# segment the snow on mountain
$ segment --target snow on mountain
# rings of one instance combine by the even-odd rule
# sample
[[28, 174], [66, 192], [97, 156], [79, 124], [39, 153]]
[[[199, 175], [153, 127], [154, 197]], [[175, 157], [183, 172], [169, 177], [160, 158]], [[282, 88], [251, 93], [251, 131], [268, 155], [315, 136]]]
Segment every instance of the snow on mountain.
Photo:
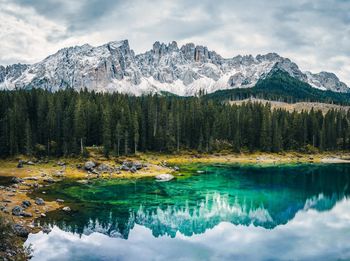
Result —
[[249, 88], [255, 86], [258, 80], [268, 76], [272, 70], [282, 70], [287, 72], [293, 77], [308, 83], [313, 87], [323, 90], [329, 90], [337, 92], [350, 92], [349, 88], [332, 73], [322, 72], [318, 74], [313, 74], [309, 72], [302, 72], [295, 63], [274, 53], [264, 55], [250, 56], [238, 56], [226, 59], [204, 46], [195, 46], [192, 42], [179, 48], [176, 42], [167, 44], [155, 42], [152, 49], [144, 53], [136, 55], [130, 48], [127, 40], [108, 43], [97, 47], [93, 47], [87, 44], [63, 49], [54, 54], [49, 56], [42, 61], [32, 65], [24, 65], [18, 64], [5, 67], [0, 66], [0, 88], [4, 89], [29, 88], [37, 87], [55, 91], [63, 88], [72, 87], [79, 90], [84, 88], [102, 92], [119, 92], [140, 95], [146, 93], [153, 93], [168, 92], [183, 96], [193, 96], [201, 90], [210, 93], [219, 90], [237, 88]]

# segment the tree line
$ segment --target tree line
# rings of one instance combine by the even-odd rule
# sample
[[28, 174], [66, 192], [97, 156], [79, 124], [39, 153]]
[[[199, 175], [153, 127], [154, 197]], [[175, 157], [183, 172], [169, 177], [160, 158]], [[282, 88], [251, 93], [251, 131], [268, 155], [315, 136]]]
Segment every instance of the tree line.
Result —
[[269, 104], [246, 103], [241, 106], [233, 105], [200, 97], [192, 97], [188, 98], [152, 95], [138, 97], [115, 93], [111, 94], [83, 91], [77, 92], [71, 89], [59, 91], [54, 93], [38, 89], [31, 90], [0, 91], [0, 157], [6, 157], [22, 154], [40, 156], [70, 156], [85, 154], [87, 146], [102, 146], [105, 156], [133, 154], [139, 152], [178, 152], [182, 150], [194, 150], [200, 152], [212, 152], [225, 150], [234, 152], [247, 151], [257, 151], [276, 152], [292, 150], [304, 151], [313, 150], [350, 150], [350, 112], [331, 110], [324, 115], [319, 111], [289, 112], [282, 109], [272, 109]]

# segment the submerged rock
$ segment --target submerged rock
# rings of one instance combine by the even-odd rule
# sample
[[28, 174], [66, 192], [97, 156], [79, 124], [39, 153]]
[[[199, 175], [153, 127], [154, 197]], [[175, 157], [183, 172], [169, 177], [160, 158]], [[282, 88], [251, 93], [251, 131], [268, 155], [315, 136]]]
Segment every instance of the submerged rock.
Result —
[[89, 181], [87, 180], [78, 180], [77, 182], [81, 184], [85, 184], [83, 185], [89, 184]]
[[159, 181], [169, 181], [173, 179], [174, 177], [173, 175], [169, 174], [159, 174], [161, 175], [157, 175], [155, 178]]
[[63, 207], [62, 210], [66, 212], [70, 212], [71, 210], [71, 208], [67, 206], [65, 207]]
[[46, 234], [48, 234], [52, 231], [51, 228], [45, 225], [45, 226], [42, 227], [42, 232]]

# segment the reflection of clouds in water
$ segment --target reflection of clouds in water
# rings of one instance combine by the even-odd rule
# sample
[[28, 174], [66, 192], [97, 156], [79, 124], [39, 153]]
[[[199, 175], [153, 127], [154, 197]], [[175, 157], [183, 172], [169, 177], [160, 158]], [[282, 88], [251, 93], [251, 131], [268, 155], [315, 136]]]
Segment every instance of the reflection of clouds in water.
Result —
[[131, 231], [128, 240], [117, 238], [112, 238], [99, 233], [93, 233], [88, 236], [84, 235], [80, 237], [76, 234], [65, 232], [56, 227], [49, 235], [41, 233], [30, 235], [26, 244], [32, 244], [35, 252], [34, 261], [39, 260], [138, 260], [178, 260], [182, 258], [191, 259], [250, 260], [275, 259], [331, 260], [350, 257], [350, 245], [349, 241], [350, 229], [350, 201], [344, 199], [336, 204], [334, 208], [327, 212], [321, 212], [311, 209], [301, 211], [297, 213], [293, 220], [282, 226], [277, 227], [271, 230], [253, 226], [233, 225], [227, 222], [223, 222], [205, 233], [188, 237], [178, 232], [175, 238], [164, 236], [155, 238], [150, 230], [137, 224]]

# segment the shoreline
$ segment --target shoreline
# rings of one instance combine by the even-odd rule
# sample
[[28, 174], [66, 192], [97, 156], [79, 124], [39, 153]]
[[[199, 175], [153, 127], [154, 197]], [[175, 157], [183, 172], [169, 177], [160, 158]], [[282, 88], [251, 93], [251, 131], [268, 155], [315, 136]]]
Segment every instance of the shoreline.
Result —
[[[308, 163], [315, 164], [333, 164], [350, 163], [350, 153], [338, 152], [332, 152], [309, 154], [305, 154], [293, 152], [286, 153], [254, 153], [238, 154], [226, 153], [204, 154], [193, 153], [171, 154], [146, 153], [133, 156], [107, 159], [103, 157], [94, 156], [86, 159], [78, 158], [68, 158], [52, 159], [47, 162], [35, 162], [28, 161], [20, 168], [17, 167], [19, 158], [0, 160], [0, 178], [12, 179], [11, 183], [6, 186], [0, 186], [0, 204], [1, 214], [4, 218], [22, 226], [30, 233], [36, 233], [45, 229], [34, 224], [34, 220], [40, 217], [45, 217], [48, 212], [60, 209], [64, 212], [65, 203], [59, 200], [53, 201], [46, 201], [40, 204], [29, 195], [38, 188], [47, 188], [48, 191], [51, 185], [66, 179], [71, 179], [86, 183], [90, 180], [105, 179], [134, 179], [154, 177], [160, 174], [172, 174], [176, 176], [176, 171], [173, 166], [178, 166], [194, 163], [200, 163], [213, 164], [217, 163], [228, 164], [249, 164], [268, 165]], [[89, 171], [81, 167], [88, 161], [96, 162], [101, 166], [108, 166], [104, 170], [97, 172], [93, 170]], [[126, 162], [138, 162], [142, 164], [142, 167], [133, 173], [128, 170], [123, 170], [122, 166]], [[13, 209], [17, 206], [21, 207], [25, 215], [20, 215], [16, 216], [12, 214]], [[23, 201], [29, 201], [31, 205], [25, 208], [23, 206]], [[110, 166], [112, 170], [107, 169]]]

